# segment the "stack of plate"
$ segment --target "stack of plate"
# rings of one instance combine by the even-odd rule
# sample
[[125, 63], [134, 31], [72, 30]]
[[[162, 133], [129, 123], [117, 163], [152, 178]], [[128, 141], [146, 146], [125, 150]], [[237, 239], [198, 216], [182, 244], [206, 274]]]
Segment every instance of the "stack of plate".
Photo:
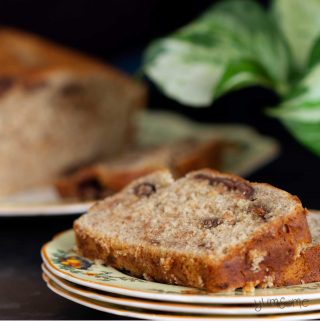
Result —
[[320, 283], [314, 283], [275, 289], [259, 289], [253, 294], [245, 294], [239, 291], [226, 293], [219, 293], [211, 294], [195, 289], [152, 282], [136, 278], [99, 263], [90, 261], [76, 254], [74, 232], [71, 230], [60, 234], [42, 248], [43, 267], [43, 277], [50, 289], [56, 293], [70, 300], [94, 309], [123, 316], [145, 319], [174, 320], [178, 319], [197, 320], [207, 319], [216, 320], [249, 320], [254, 319], [307, 320], [320, 318], [320, 294]]

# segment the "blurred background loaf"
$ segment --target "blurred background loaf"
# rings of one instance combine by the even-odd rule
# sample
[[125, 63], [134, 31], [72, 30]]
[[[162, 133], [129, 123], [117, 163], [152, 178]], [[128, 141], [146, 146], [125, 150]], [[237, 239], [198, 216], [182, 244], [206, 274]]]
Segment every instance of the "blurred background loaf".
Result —
[[32, 35], [1, 27], [0, 35], [0, 195], [6, 195], [26, 188], [49, 183], [59, 175], [72, 168], [118, 153], [129, 143], [133, 136], [132, 116], [135, 111], [145, 104], [145, 90], [143, 86], [115, 69], [78, 53], [60, 47]]

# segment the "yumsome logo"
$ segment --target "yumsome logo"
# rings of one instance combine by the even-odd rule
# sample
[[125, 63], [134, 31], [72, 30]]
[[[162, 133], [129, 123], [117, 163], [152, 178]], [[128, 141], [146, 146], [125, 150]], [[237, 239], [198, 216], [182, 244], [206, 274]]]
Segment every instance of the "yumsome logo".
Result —
[[266, 299], [262, 298], [258, 300], [254, 299], [255, 306], [255, 310], [256, 312], [260, 312], [266, 307], [275, 306], [280, 309], [292, 308], [293, 307], [298, 307], [301, 309], [308, 307], [309, 303], [309, 299], [301, 299], [299, 298], [288, 300], [287, 301], [285, 297], [280, 297], [282, 298], [274, 298]]

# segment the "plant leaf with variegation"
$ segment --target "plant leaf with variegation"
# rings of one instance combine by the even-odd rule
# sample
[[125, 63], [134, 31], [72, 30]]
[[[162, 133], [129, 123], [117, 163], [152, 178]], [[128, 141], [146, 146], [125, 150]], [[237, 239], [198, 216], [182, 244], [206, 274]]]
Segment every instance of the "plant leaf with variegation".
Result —
[[233, 0], [222, 2], [211, 8], [203, 15], [195, 21], [166, 38], [157, 41], [151, 44], [146, 52], [144, 69], [149, 78], [155, 82], [167, 95], [187, 105], [200, 107], [210, 105], [219, 94], [250, 85], [261, 85], [270, 87], [280, 93], [286, 92], [288, 87], [288, 77], [290, 70], [290, 61], [287, 47], [280, 34], [267, 13], [254, 1], [246, 0]]
[[288, 42], [297, 68], [301, 73], [306, 68], [310, 54], [316, 40], [320, 35], [320, 0], [273, 0], [272, 10], [275, 17], [275, 20]]
[[270, 114], [280, 119], [292, 134], [301, 142], [320, 156], [320, 64], [314, 62], [314, 66], [304, 78], [300, 82], [293, 92], [289, 96], [281, 105], [269, 111]]

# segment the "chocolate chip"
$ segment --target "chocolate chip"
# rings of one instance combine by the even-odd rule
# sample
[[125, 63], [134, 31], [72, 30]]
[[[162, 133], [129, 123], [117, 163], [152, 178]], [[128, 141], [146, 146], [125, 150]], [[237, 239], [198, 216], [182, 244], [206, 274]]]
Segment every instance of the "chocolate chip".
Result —
[[267, 220], [267, 217], [266, 217], [269, 212], [265, 207], [259, 206], [252, 206], [250, 209], [251, 212], [255, 215], [259, 216], [261, 219], [266, 220]]
[[142, 183], [136, 186], [135, 185], [134, 191], [135, 195], [141, 197], [139, 196], [144, 196], [148, 197], [152, 194], [156, 192], [156, 188], [153, 184], [145, 182], [146, 183]]
[[251, 199], [254, 193], [254, 189], [247, 183], [245, 181], [232, 179], [225, 177], [214, 177], [206, 174], [200, 173], [196, 175], [195, 174], [194, 178], [208, 181], [210, 185], [214, 186], [215, 185], [221, 184], [225, 186], [229, 191], [237, 191], [241, 193], [245, 198]]
[[76, 83], [70, 83], [68, 84], [67, 84], [63, 87], [62, 87], [60, 91], [61, 95], [66, 97], [69, 96], [78, 95], [78, 94], [83, 92], [84, 91], [84, 87], [80, 84]]
[[211, 250], [212, 248], [212, 244], [208, 243], [200, 243], [198, 246], [198, 248], [202, 249]]
[[219, 225], [220, 225], [224, 222], [221, 219], [217, 218], [207, 218], [202, 221], [202, 226], [207, 229], [213, 228], [218, 226]]
[[14, 84], [14, 78], [10, 77], [0, 77], [0, 96], [2, 95], [10, 89]]

